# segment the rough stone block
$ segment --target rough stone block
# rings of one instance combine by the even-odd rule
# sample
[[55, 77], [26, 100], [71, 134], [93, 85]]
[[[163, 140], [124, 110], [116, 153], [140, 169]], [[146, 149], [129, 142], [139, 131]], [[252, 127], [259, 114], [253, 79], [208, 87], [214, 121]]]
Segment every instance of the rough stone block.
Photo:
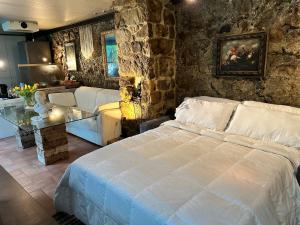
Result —
[[171, 84], [170, 80], [158, 80], [157, 82], [157, 86], [158, 90], [164, 90], [162, 91], [169, 90], [171, 86]]
[[151, 104], [156, 104], [160, 102], [161, 100], [161, 92], [157, 91], [153, 92], [152, 92], [150, 96], [150, 100]]
[[167, 39], [163, 38], [157, 38], [153, 39], [150, 39], [149, 42], [151, 50], [154, 55], [173, 55], [174, 53], [174, 48], [175, 44], [174, 40]]
[[68, 155], [68, 143], [65, 124], [61, 124], [63, 125], [60, 125], [49, 127], [43, 129], [35, 130], [34, 133], [35, 138], [37, 146], [37, 154], [39, 161], [45, 165], [48, 165], [56, 161], [61, 159], [65, 159]]
[[34, 132], [32, 131], [28, 131], [25, 129], [16, 128], [16, 132], [15, 134], [16, 140], [19, 150], [21, 150], [35, 146]]
[[175, 25], [175, 19], [174, 12], [171, 10], [166, 8], [166, 10], [165, 8], [163, 12], [164, 24], [167, 25]]
[[169, 35], [169, 26], [162, 24], [156, 24], [155, 27], [155, 37], [168, 37]]
[[161, 0], [148, 0], [147, 4], [149, 12], [149, 14], [148, 21], [151, 22], [157, 23], [161, 22], [162, 18], [161, 15], [162, 15], [161, 11], [162, 13], [163, 6]]

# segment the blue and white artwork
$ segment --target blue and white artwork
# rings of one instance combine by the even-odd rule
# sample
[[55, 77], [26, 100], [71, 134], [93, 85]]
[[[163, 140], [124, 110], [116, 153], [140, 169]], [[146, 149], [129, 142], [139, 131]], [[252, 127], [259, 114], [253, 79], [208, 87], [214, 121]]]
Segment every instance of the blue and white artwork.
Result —
[[116, 37], [114, 32], [108, 32], [110, 33], [105, 33], [104, 37], [105, 53], [106, 71], [108, 79], [109, 78], [118, 78], [119, 76], [118, 54], [118, 50], [117, 46]]

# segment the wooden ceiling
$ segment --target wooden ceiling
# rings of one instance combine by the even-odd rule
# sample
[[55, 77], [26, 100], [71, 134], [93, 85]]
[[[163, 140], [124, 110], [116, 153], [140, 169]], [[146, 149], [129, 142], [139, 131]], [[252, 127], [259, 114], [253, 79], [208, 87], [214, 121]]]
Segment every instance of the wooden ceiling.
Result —
[[112, 4], [112, 0], [0, 0], [0, 22], [8, 19], [12, 20], [16, 20], [37, 21], [41, 30], [45, 30], [52, 29], [68, 25], [75, 23], [98, 16], [100, 16], [104, 12], [111, 9]]

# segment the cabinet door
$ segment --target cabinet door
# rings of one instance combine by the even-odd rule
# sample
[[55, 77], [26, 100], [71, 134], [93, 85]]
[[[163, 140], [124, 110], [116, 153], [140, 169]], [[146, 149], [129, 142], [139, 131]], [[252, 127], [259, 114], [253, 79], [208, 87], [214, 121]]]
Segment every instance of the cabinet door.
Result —
[[10, 87], [15, 85], [18, 84], [19, 80], [18, 64], [19, 60], [18, 42], [26, 40], [24, 36], [14, 36], [0, 35], [0, 59], [3, 63], [3, 67], [0, 67], [0, 84], [7, 84], [9, 88]]

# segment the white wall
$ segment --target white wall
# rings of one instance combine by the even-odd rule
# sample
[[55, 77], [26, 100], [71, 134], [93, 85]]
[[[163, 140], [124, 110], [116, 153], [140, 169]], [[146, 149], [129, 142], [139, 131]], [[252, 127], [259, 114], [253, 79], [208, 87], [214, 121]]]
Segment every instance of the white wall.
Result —
[[19, 61], [19, 57], [18, 42], [25, 41], [25, 36], [14, 36], [0, 35], [0, 60], [4, 61], [5, 65], [4, 68], [0, 68], [0, 83], [2, 84], [6, 84], [10, 87], [11, 87], [19, 83], [18, 76], [18, 68], [17, 66]]

